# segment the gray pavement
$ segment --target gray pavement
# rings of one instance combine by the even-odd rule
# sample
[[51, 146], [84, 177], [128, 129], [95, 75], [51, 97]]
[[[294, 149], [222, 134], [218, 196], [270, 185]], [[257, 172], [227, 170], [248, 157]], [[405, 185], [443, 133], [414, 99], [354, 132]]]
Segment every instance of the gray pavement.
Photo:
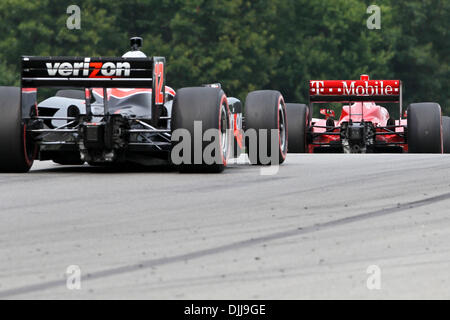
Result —
[[[289, 155], [287, 161], [275, 175], [261, 175], [260, 167], [235, 165], [218, 175], [182, 174], [161, 168], [131, 172], [89, 167], [63, 167], [48, 162], [35, 164], [30, 174], [0, 174], [0, 299], [98, 299], [103, 298], [126, 299], [325, 299], [450, 298], [450, 155]], [[81, 269], [81, 290], [68, 290], [66, 284], [66, 269], [73, 264]], [[367, 268], [374, 265], [380, 270], [380, 290], [369, 290]]]

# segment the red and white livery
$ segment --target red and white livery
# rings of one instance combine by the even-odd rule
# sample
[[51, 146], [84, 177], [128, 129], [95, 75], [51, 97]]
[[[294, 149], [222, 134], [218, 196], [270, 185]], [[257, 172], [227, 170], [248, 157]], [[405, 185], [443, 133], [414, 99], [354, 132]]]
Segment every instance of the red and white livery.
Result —
[[[402, 97], [402, 82], [398, 80], [370, 80], [368, 75], [362, 75], [359, 80], [310, 80], [309, 85], [309, 105], [295, 104], [288, 104], [290, 152], [306, 152], [310, 153], [331, 152], [356, 153], [389, 152], [416, 152], [443, 153], [450, 137], [444, 134], [447, 124], [447, 119], [441, 115], [441, 109], [438, 103], [416, 103], [409, 105], [406, 118], [403, 118]], [[396, 119], [389, 113], [387, 104], [397, 104], [399, 112]], [[327, 104], [320, 109], [320, 114], [324, 116], [319, 118], [313, 117], [316, 104]], [[340, 116], [336, 118], [336, 103], [343, 104], [341, 109]]]

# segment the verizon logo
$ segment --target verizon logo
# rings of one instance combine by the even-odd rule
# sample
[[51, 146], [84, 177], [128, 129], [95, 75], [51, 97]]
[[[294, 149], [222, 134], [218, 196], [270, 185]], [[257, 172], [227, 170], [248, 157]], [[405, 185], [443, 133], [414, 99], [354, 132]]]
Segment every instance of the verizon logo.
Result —
[[399, 82], [394, 80], [387, 80], [389, 81], [381, 80], [377, 81], [371, 80], [373, 81], [310, 81], [310, 90], [312, 95], [344, 95], [348, 96], [355, 95], [399, 95]]
[[85, 58], [84, 62], [80, 62], [70, 63], [68, 62], [46, 63], [47, 72], [49, 76], [64, 76], [62, 77], [80, 76], [92, 78], [105, 78], [126, 77], [130, 76], [131, 66], [129, 62], [119, 62], [115, 63], [111, 62], [90, 62], [90, 58]]

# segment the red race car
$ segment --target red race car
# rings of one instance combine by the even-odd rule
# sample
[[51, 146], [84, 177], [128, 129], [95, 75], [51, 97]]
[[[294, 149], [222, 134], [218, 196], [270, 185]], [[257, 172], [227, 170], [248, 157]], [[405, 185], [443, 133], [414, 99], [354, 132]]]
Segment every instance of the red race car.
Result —
[[[440, 104], [432, 102], [410, 104], [404, 116], [402, 109], [402, 82], [398, 80], [369, 80], [369, 76], [363, 74], [359, 80], [310, 80], [309, 95], [309, 104], [286, 104], [288, 120], [289, 146], [289, 153], [389, 153], [393, 152], [428, 153], [450, 153], [450, 117], [442, 117]], [[321, 108], [320, 113], [324, 118], [312, 118], [314, 104], [329, 104], [331, 103], [344, 103], [339, 119], [335, 119], [335, 111], [330, 107]], [[399, 119], [393, 119], [386, 108], [378, 103], [399, 104]]]

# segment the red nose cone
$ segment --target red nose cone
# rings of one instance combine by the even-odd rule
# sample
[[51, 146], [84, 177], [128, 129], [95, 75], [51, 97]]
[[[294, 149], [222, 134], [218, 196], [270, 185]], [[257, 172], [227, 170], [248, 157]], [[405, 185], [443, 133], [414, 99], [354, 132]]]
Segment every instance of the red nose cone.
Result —
[[364, 74], [360, 76], [360, 80], [363, 81], [369, 81], [369, 76]]

